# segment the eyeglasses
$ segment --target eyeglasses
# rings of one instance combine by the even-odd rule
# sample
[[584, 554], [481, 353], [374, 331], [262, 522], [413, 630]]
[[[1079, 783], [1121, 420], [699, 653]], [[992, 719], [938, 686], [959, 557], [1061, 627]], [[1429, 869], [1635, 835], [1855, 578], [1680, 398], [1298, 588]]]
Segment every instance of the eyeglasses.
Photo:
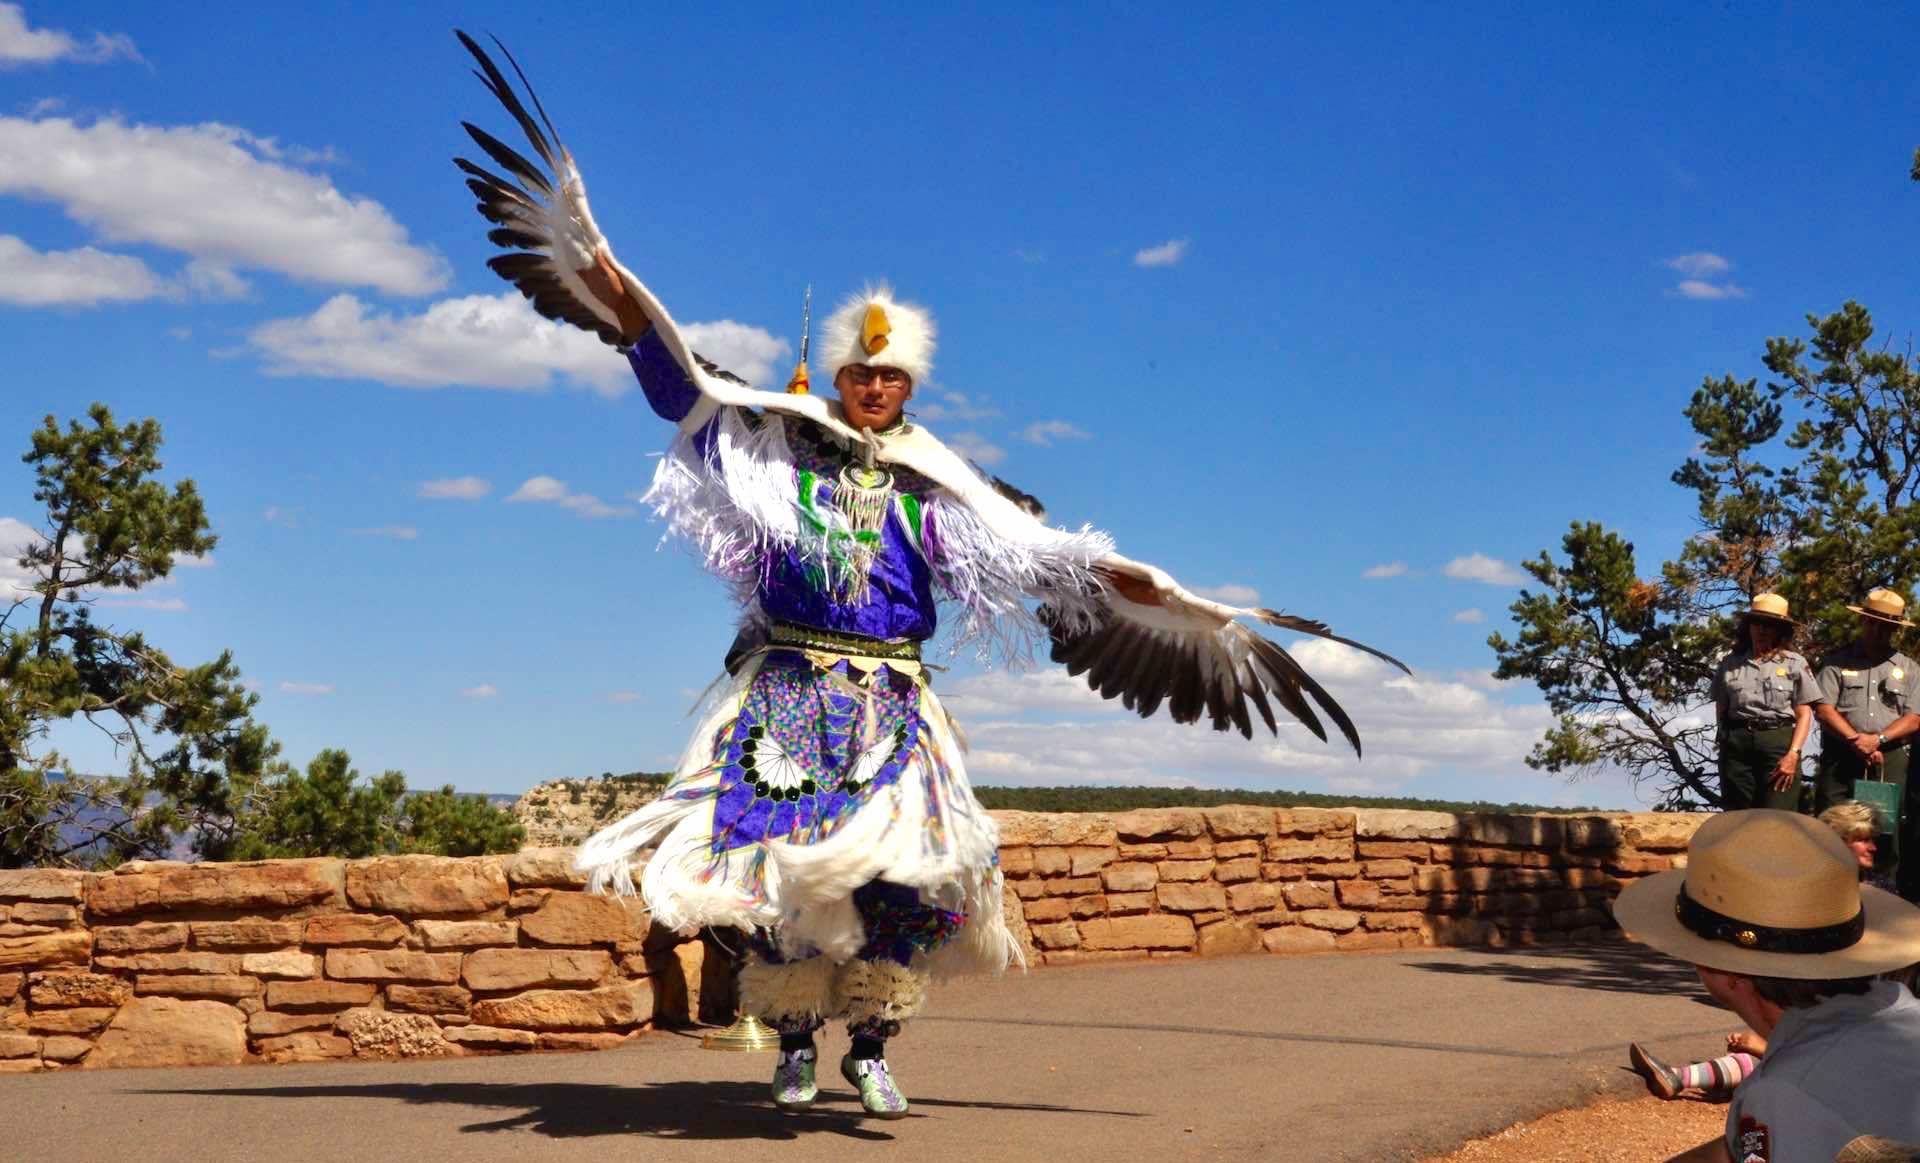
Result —
[[905, 371], [895, 368], [875, 368], [860, 364], [853, 364], [840, 369], [856, 387], [864, 388], [868, 386], [877, 378], [881, 386], [886, 389], [899, 390], [909, 387], [912, 379]]

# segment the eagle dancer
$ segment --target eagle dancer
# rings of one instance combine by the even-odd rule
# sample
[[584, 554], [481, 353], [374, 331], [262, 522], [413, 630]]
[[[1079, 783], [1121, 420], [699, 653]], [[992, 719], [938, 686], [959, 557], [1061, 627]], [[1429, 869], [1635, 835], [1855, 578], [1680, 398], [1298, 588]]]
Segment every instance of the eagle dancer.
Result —
[[618, 260], [591, 217], [581, 175], [530, 88], [537, 121], [484, 50], [462, 32], [484, 83], [513, 117], [544, 166], [469, 123], [466, 130], [506, 176], [457, 158], [504, 254], [489, 262], [546, 316], [587, 329], [626, 354], [652, 408], [677, 428], [646, 499], [733, 590], [743, 614], [725, 685], [708, 707], [662, 797], [589, 838], [577, 857], [596, 891], [635, 892], [634, 864], [646, 850], [637, 885], [656, 921], [671, 928], [736, 925], [753, 935], [741, 982], [743, 1007], [782, 1034], [771, 1097], [782, 1110], [806, 1110], [816, 1099], [814, 1034], [830, 1019], [844, 1019], [853, 1044], [840, 1069], [874, 1117], [902, 1118], [909, 1107], [885, 1058], [886, 1040], [920, 1009], [931, 977], [1001, 971], [1022, 957], [1004, 922], [997, 827], [971, 793], [960, 735], [931, 688], [920, 650], [935, 631], [937, 596], [957, 605], [961, 640], [980, 640], [1017, 660], [1044, 633], [1055, 661], [1144, 717], [1165, 705], [1175, 721], [1278, 733], [1275, 704], [1325, 741], [1324, 713], [1359, 754], [1359, 734], [1343, 709], [1284, 649], [1240, 624], [1242, 618], [1351, 645], [1404, 666], [1311, 620], [1204, 600], [1155, 567], [1117, 555], [1106, 533], [1052, 529], [903, 413], [934, 364], [936, 329], [930, 313], [877, 286], [850, 297], [826, 320], [819, 351], [837, 397], [758, 391], [696, 354], [657, 297]]

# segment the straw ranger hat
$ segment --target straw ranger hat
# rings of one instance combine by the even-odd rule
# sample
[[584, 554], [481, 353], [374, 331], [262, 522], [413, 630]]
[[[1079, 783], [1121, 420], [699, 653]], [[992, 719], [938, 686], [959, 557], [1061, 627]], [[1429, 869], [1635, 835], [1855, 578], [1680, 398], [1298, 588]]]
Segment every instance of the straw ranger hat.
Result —
[[1784, 597], [1776, 593], [1767, 592], [1756, 595], [1752, 598], [1750, 608], [1741, 615], [1746, 621], [1761, 620], [1774, 622], [1787, 627], [1794, 627], [1799, 625], [1789, 617], [1789, 603]]
[[1893, 1140], [1871, 1136], [1860, 1136], [1847, 1144], [1836, 1157], [1834, 1163], [1913, 1163], [1920, 1158], [1920, 1146], [1899, 1143]]
[[1615, 918], [1628, 937], [1691, 963], [1726, 972], [1801, 980], [1867, 977], [1903, 968], [1920, 960], [1920, 909], [1883, 890], [1859, 885], [1857, 860], [1833, 830], [1813, 819], [1786, 811], [1751, 809], [1720, 814], [1702, 826], [1689, 844], [1687, 867], [1647, 877], [1624, 888], [1614, 906]]
[[1858, 615], [1906, 627], [1913, 627], [1915, 623], [1904, 618], [1905, 601], [1899, 594], [1889, 589], [1877, 588], [1868, 593], [1862, 606], [1846, 606], [1848, 610]]

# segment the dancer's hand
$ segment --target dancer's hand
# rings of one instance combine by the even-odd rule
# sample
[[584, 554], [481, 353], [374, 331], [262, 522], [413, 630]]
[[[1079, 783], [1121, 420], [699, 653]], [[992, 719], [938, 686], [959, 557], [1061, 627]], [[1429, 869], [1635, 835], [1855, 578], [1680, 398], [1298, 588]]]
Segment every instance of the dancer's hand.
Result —
[[630, 343], [636, 340], [650, 328], [651, 323], [627, 288], [606, 250], [602, 249], [595, 253], [595, 265], [577, 270], [576, 274], [599, 301], [615, 314], [624, 340]]
[[1764, 1056], [1767, 1048], [1766, 1040], [1749, 1031], [1742, 1031], [1727, 1036], [1727, 1047], [1730, 1052], [1746, 1053], [1757, 1057]]

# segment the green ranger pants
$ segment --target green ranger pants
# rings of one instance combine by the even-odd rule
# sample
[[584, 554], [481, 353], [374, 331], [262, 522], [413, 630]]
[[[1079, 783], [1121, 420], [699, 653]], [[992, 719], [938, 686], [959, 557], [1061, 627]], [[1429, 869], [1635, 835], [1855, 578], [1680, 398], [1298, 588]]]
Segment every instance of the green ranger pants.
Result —
[[1771, 784], [1773, 771], [1792, 744], [1793, 725], [1757, 730], [1735, 726], [1726, 727], [1721, 736], [1719, 758], [1719, 775], [1724, 811], [1759, 807], [1798, 812], [1800, 806], [1800, 784], [1798, 779], [1785, 791], [1776, 791]]
[[[1917, 805], [1910, 797], [1914, 791], [1908, 784], [1909, 748], [1903, 745], [1891, 745], [1883, 750], [1884, 765], [1875, 776], [1899, 788], [1898, 796], [1902, 804], [1902, 819], [1898, 829], [1881, 833], [1875, 870], [1894, 874], [1904, 896], [1913, 899], [1920, 887], [1920, 860], [1911, 871], [1902, 865], [1900, 859], [1902, 851], [1920, 851], [1920, 836], [1915, 835]], [[1815, 803], [1816, 813], [1842, 800], [1856, 798], [1855, 783], [1865, 774], [1866, 764], [1845, 742], [1823, 736]]]

